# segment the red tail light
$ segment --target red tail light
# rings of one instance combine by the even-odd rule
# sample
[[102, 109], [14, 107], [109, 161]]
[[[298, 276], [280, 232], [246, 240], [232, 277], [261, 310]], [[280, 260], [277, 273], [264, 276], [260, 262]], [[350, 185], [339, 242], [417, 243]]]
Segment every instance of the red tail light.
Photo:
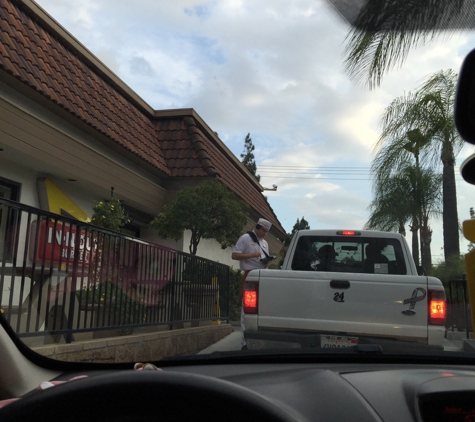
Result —
[[428, 297], [429, 325], [445, 325], [447, 313], [447, 309], [445, 292], [440, 290], [429, 290]]
[[243, 302], [244, 312], [250, 314], [258, 314], [258, 283], [254, 282], [245, 282], [244, 285], [243, 298]]
[[360, 236], [362, 232], [350, 230], [344, 230], [342, 231], [337, 231], [336, 234], [342, 236], [340, 235], [347, 236]]

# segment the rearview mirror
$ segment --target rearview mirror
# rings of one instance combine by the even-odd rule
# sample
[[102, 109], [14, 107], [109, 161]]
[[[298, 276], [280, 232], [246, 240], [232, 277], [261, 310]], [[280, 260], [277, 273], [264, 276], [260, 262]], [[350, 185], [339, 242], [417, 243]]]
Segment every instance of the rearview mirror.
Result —
[[[455, 98], [454, 111], [455, 125], [462, 139], [469, 143], [475, 144], [475, 49], [468, 54], [463, 63], [459, 74]], [[466, 159], [461, 166], [461, 173], [464, 180], [471, 184], [475, 184], [475, 154]]]

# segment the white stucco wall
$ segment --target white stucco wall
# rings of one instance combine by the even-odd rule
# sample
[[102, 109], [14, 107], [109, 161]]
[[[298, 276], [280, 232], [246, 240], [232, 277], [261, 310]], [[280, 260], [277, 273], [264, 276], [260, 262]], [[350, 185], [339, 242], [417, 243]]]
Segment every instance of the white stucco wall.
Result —
[[183, 239], [177, 241], [170, 239], [161, 239], [157, 234], [155, 230], [148, 228], [141, 228], [141, 239], [148, 242], [157, 244], [166, 247], [180, 251], [189, 252], [186, 248], [184, 249], [183, 243]]
[[[215, 261], [235, 268], [239, 268], [238, 262], [231, 260], [232, 248], [222, 249], [218, 242], [214, 240], [210, 239], [202, 239], [198, 245], [197, 253], [196, 255], [201, 257]], [[183, 239], [184, 247], [183, 251], [189, 253], [189, 241], [190, 243], [191, 232], [186, 231]]]
[[[228, 248], [223, 250], [215, 240], [207, 239], [202, 239], [198, 245], [197, 256], [212, 260], [232, 267], [238, 270], [239, 266], [238, 262], [231, 259], [232, 248]], [[191, 231], [185, 231], [183, 238], [178, 241], [176, 241], [169, 239], [160, 239], [152, 229], [143, 228], [141, 231], [141, 239], [152, 243], [156, 243], [160, 245], [188, 253], [189, 253], [189, 244], [191, 235]]]
[[34, 207], [38, 207], [39, 203], [36, 185], [36, 180], [38, 176], [38, 173], [23, 166], [19, 163], [14, 163], [7, 160], [3, 159], [0, 152], [0, 177], [2, 177], [21, 184], [20, 198], [20, 202]]

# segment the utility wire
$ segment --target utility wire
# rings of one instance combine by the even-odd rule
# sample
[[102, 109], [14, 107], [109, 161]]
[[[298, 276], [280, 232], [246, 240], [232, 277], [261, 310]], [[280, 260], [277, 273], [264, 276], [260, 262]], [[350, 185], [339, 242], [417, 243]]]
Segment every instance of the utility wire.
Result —
[[[302, 166], [279, 166], [263, 165], [258, 167], [258, 173], [263, 178], [295, 179], [318, 180], [367, 181], [372, 181], [374, 178], [373, 173], [369, 167], [335, 166], [324, 166], [320, 167]], [[456, 181], [463, 181], [463, 179], [460, 175], [456, 174]], [[312, 175], [317, 175], [326, 176], [328, 177], [308, 177]]]

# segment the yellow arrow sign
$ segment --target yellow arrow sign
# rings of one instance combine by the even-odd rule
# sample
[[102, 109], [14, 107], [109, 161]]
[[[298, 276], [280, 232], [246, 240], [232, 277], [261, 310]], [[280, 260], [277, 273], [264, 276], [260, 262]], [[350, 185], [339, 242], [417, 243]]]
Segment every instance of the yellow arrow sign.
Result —
[[465, 238], [472, 242], [475, 242], [475, 219], [470, 219], [472, 220], [467, 220], [463, 221], [463, 231]]

